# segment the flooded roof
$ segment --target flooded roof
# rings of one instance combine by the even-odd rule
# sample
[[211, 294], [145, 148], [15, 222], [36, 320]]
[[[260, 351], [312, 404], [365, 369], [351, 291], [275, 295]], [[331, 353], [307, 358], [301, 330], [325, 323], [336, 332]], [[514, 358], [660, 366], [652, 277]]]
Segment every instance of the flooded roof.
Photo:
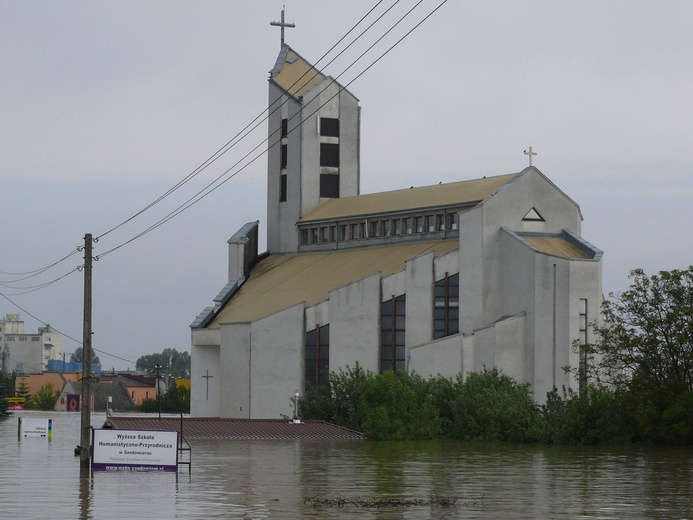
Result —
[[271, 255], [259, 262], [251, 272], [249, 278], [223, 309], [219, 313], [208, 327], [217, 328], [224, 323], [255, 321], [260, 318], [304, 302], [309, 307], [327, 299], [330, 291], [379, 272], [385, 276], [404, 269], [406, 261], [425, 253], [432, 253], [439, 256], [459, 248], [458, 238], [444, 240], [426, 241], [343, 250], [321, 252]]
[[107, 418], [103, 428], [123, 430], [157, 430], [181, 432], [181, 423], [183, 437], [188, 440], [205, 439], [240, 440], [293, 440], [297, 439], [318, 440], [365, 440], [366, 436], [358, 432], [320, 420], [306, 420], [299, 423], [284, 419], [233, 419], [211, 418], [192, 418], [186, 417], [182, 420], [178, 417], [164, 417], [160, 419], [156, 417], [112, 417]]
[[514, 178], [518, 174], [507, 174], [503, 175], [471, 180], [398, 190], [327, 200], [307, 213], [301, 218], [300, 223], [304, 223], [308, 221], [341, 218], [354, 216], [395, 212], [410, 210], [467, 204], [482, 201], [489, 197], [502, 186]]

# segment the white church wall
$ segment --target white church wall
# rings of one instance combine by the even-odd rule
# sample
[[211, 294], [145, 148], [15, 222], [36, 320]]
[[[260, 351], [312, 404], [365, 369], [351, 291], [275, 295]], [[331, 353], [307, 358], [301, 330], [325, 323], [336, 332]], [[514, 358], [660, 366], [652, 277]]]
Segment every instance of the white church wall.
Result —
[[[433, 302], [434, 296], [433, 263], [434, 255], [430, 253], [415, 258], [407, 262], [405, 271], [406, 281], [406, 301], [405, 342], [406, 346], [423, 344], [431, 341], [433, 337]], [[382, 294], [386, 298], [387, 294]]]
[[503, 258], [501, 283], [504, 291], [502, 301], [501, 316], [513, 316], [525, 313], [525, 324], [522, 339], [524, 344], [522, 364], [523, 380], [533, 384], [536, 349], [535, 335], [536, 331], [535, 323], [536, 315], [536, 253], [509, 233], [503, 232], [501, 236], [501, 249]]
[[357, 99], [346, 90], [342, 90], [339, 95], [340, 107], [340, 197], [358, 195], [360, 194], [360, 109]]
[[222, 325], [221, 331], [220, 365], [219, 369], [221, 377], [220, 393], [221, 399], [218, 413], [221, 417], [236, 418], [249, 418], [251, 412], [249, 391], [251, 374], [251, 327], [249, 323], [232, 324]]
[[381, 282], [381, 301], [389, 300], [394, 296], [399, 296], [405, 294], [407, 290], [407, 278], [404, 271], [400, 271], [387, 276], [382, 277]]
[[[564, 386], [574, 386], [571, 376], [565, 374], [561, 368], [569, 363], [571, 343], [569, 331], [570, 271], [571, 261], [536, 253], [536, 263], [535, 316], [534, 323], [535, 335], [534, 384], [535, 399], [539, 402], [545, 402], [547, 392], [551, 391], [554, 385], [558, 388]], [[554, 318], [555, 322], [555, 346], [554, 343]]]
[[459, 264], [460, 268], [459, 291], [460, 332], [468, 334], [486, 325], [483, 320], [484, 316], [483, 311], [485, 286], [483, 280], [484, 269], [483, 260], [483, 206], [459, 214]]
[[460, 334], [444, 338], [422, 345], [414, 347], [409, 350], [409, 362], [408, 369], [409, 373], [415, 373], [425, 378], [440, 376], [454, 379], [463, 371], [463, 355], [462, 342], [463, 338]]
[[434, 282], [443, 279], [446, 274], [452, 275], [460, 272], [459, 255], [459, 251], [453, 251], [434, 259]]
[[191, 408], [191, 416], [196, 417], [218, 417], [220, 413], [220, 393], [219, 389], [220, 373], [220, 350], [219, 345], [202, 345], [193, 343], [191, 350], [191, 386], [190, 390]]
[[[272, 108], [268, 117], [267, 220], [267, 248], [271, 253], [286, 252], [296, 252], [298, 243], [298, 233], [295, 223], [300, 216], [301, 162], [300, 152], [302, 133], [300, 105], [292, 98], [271, 82], [269, 82], [269, 104]], [[288, 134], [285, 140], [288, 152], [286, 173], [287, 177], [287, 200], [280, 203], [281, 181], [281, 130], [282, 119], [287, 119]]]
[[347, 366], [353, 367], [357, 361], [363, 369], [378, 373], [379, 367], [379, 344], [380, 330], [381, 278], [380, 273], [347, 285], [331, 292], [330, 297], [330, 371], [336, 371]]
[[305, 330], [309, 331], [314, 329], [316, 325], [324, 326], [330, 323], [329, 300], [327, 300], [305, 309]]
[[293, 413], [292, 395], [303, 386], [304, 332], [304, 306], [299, 304], [251, 323], [250, 369], [250, 418], [279, 418], [283, 416], [291, 417]]
[[483, 203], [482, 209], [483, 217], [483, 234], [482, 243], [483, 281], [486, 286], [484, 293], [487, 297], [483, 303], [483, 311], [486, 316], [484, 321], [489, 322], [504, 314], [504, 292], [498, 284], [507, 270], [507, 262], [503, 257], [503, 248], [500, 240], [503, 233], [500, 229], [505, 226], [512, 230], [522, 229], [522, 219], [534, 207], [545, 220], [545, 232], [561, 233], [564, 228], [570, 229], [579, 235], [581, 219], [578, 206], [564, 194], [537, 170], [533, 168], [526, 170], [512, 182], [502, 187], [498, 193]]
[[525, 341], [525, 332], [526, 316], [523, 314], [501, 320], [494, 325], [496, 349], [494, 366], [501, 370], [503, 374], [513, 378], [519, 382], [523, 382], [527, 381], [525, 350], [528, 346]]
[[474, 332], [473, 353], [473, 364], [469, 367], [468, 372], [480, 372], [486, 369], [490, 369], [495, 366], [496, 346], [495, 327], [492, 325], [478, 330]]

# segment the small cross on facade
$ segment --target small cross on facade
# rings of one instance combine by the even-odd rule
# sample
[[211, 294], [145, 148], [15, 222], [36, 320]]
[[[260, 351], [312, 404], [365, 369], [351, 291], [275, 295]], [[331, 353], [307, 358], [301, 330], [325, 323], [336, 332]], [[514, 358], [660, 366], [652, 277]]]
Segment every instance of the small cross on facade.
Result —
[[206, 375], [201, 376], [201, 377], [206, 379], [206, 400], [210, 399], [209, 398], [209, 379], [215, 377], [210, 375], [209, 376], [209, 371], [207, 368]]
[[279, 26], [281, 29], [281, 45], [284, 46], [284, 33], [285, 27], [294, 28], [296, 24], [292, 23], [285, 23], [285, 5], [281, 12], [281, 20], [278, 22], [274, 21], [269, 24], [275, 26]]
[[528, 156], [529, 156], [529, 165], [531, 168], [532, 164], [532, 156], [538, 155], [537, 154], [537, 153], [532, 151], [532, 146], [531, 146], [526, 150], [524, 150], [524, 154]]

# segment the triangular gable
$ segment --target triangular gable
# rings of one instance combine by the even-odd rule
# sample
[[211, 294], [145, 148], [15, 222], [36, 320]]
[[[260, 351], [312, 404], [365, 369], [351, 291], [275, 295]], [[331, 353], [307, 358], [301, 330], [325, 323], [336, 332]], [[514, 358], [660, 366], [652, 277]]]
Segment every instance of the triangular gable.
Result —
[[523, 218], [522, 220], [524, 221], [539, 222], [545, 222], [545, 220], [541, 215], [536, 209], [537, 208], [532, 207]]

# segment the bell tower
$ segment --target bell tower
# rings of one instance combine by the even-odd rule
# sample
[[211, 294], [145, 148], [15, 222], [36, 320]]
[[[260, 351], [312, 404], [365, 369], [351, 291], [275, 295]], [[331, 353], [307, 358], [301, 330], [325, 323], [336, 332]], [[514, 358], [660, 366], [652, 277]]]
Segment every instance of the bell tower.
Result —
[[268, 110], [267, 223], [267, 246], [270, 253], [294, 252], [298, 250], [299, 240], [296, 223], [306, 213], [325, 200], [356, 195], [360, 193], [359, 183], [360, 109], [357, 99], [334, 79], [325, 75], [283, 42], [283, 29], [294, 25], [285, 23], [282, 11], [282, 21], [271, 23], [282, 27], [282, 45], [274, 67], [270, 72]]

